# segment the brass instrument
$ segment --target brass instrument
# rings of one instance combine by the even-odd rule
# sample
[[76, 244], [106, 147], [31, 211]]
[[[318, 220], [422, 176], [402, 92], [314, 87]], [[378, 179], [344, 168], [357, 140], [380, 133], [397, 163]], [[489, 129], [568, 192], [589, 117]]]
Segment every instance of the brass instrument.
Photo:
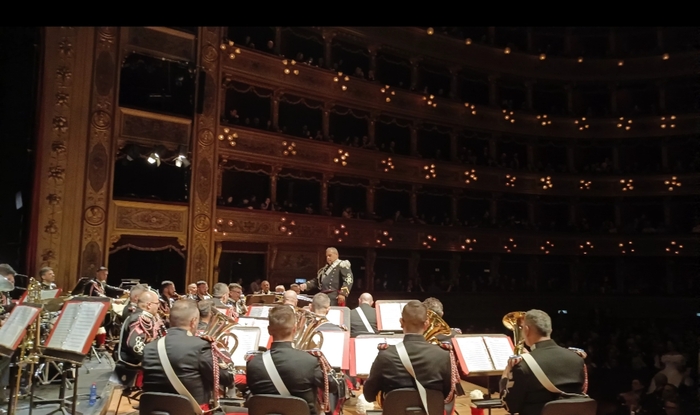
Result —
[[442, 334], [447, 336], [451, 335], [451, 329], [449, 326], [438, 314], [431, 310], [427, 310], [428, 314], [429, 325], [424, 333], [424, 337], [429, 343], [437, 345], [441, 343], [437, 336]]
[[521, 355], [524, 347], [524, 342], [525, 342], [523, 330], [523, 326], [524, 320], [526, 313], [522, 311], [515, 311], [507, 314], [503, 317], [502, 322], [505, 327], [513, 332], [513, 340], [515, 344], [514, 351], [514, 355]]
[[[217, 308], [212, 307], [210, 321], [205, 330], [201, 335], [211, 337], [214, 341], [218, 349], [230, 357], [238, 346], [238, 340], [236, 335], [230, 332], [230, 329], [237, 324], [235, 320], [216, 309]], [[233, 339], [233, 346], [231, 347], [226, 339]]]
[[[16, 377], [16, 387], [15, 391], [17, 391], [11, 399], [14, 399], [14, 406], [16, 408], [17, 401], [20, 389], [21, 381], [24, 371], [28, 372], [28, 387], [33, 380], [34, 366], [39, 363], [40, 355], [41, 331], [41, 318], [37, 318], [28, 328], [27, 333], [19, 347], [20, 353], [17, 361], [18, 371]], [[33, 278], [31, 278], [27, 288], [27, 295], [24, 301], [29, 304], [41, 305], [41, 295], [42, 287], [41, 283]], [[25, 365], [29, 365], [29, 370], [25, 369]], [[42, 309], [42, 314], [46, 311]]]
[[323, 324], [328, 322], [328, 319], [324, 316], [318, 315], [310, 311], [299, 308], [296, 308], [296, 330], [292, 344], [297, 350], [302, 350], [321, 349], [323, 342], [323, 334], [317, 329]]

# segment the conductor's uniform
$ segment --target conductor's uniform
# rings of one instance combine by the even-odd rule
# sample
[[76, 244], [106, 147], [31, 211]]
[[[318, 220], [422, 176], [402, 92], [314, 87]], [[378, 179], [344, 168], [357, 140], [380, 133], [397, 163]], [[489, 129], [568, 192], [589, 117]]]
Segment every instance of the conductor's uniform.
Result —
[[348, 297], [353, 284], [353, 276], [350, 261], [337, 259], [332, 263], [327, 265], [319, 270], [315, 279], [306, 281], [307, 290], [318, 288], [323, 293], [327, 294], [331, 301], [331, 306], [338, 306], [338, 302], [337, 298], [339, 294]]

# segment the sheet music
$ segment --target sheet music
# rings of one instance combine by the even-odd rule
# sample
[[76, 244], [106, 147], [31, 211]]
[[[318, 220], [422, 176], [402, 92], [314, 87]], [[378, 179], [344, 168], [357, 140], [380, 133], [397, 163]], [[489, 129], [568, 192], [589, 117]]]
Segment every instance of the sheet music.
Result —
[[400, 320], [402, 313], [403, 307], [408, 303], [404, 302], [397, 302], [395, 303], [380, 303], [379, 310], [381, 318], [382, 326], [382, 330], [395, 331], [402, 331]]
[[40, 293], [40, 299], [43, 300], [52, 299], [57, 297], [59, 293], [59, 289], [53, 289], [51, 290], [41, 290]]
[[355, 347], [355, 371], [357, 375], [369, 375], [370, 370], [373, 363], [377, 356], [378, 352], [377, 345], [386, 341], [385, 337], [371, 337], [365, 338], [357, 336], [354, 341]]
[[344, 324], [342, 311], [338, 309], [330, 309], [327, 314], [326, 317], [330, 322], [334, 324], [339, 326]]
[[269, 312], [272, 307], [270, 306], [259, 305], [255, 305], [250, 307], [250, 312], [249, 317], [261, 317], [266, 318], [269, 316]]
[[238, 322], [240, 325], [247, 326], [252, 326], [259, 327], [261, 331], [259, 342], [259, 346], [267, 348], [270, 337], [269, 333], [267, 328], [269, 324], [269, 320], [260, 318], [244, 317], [239, 317]]
[[50, 348], [82, 353], [85, 346], [92, 331], [94, 325], [104, 306], [102, 302], [90, 302], [86, 301], [77, 303], [68, 303], [65, 305], [58, 323], [55, 327], [50, 340], [46, 347]]
[[33, 307], [17, 305], [13, 310], [5, 323], [0, 328], [0, 345], [12, 350], [15, 344], [19, 341], [22, 335], [26, 332], [26, 328], [35, 316], [39, 313], [39, 309]]
[[483, 338], [475, 336], [468, 337], [456, 337], [455, 339], [459, 345], [459, 349], [469, 372], [492, 371], [495, 369]]
[[229, 331], [238, 337], [238, 346], [232, 355], [232, 359], [235, 366], [246, 366], [245, 357], [246, 353], [258, 350], [259, 339], [261, 331], [259, 327], [254, 327], [238, 328], [234, 327]]
[[321, 350], [331, 366], [334, 368], [342, 368], [345, 349], [346, 332], [342, 331], [322, 331], [323, 335], [323, 342]]
[[504, 370], [508, 363], [509, 357], [513, 355], [514, 352], [508, 337], [504, 336], [493, 337], [485, 336], [484, 339], [494, 365], [495, 370]]

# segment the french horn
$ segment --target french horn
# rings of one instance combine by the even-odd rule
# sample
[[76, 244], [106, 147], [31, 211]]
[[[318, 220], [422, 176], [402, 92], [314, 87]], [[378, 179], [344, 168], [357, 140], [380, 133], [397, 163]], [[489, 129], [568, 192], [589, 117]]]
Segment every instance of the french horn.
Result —
[[515, 345], [514, 350], [514, 355], [518, 356], [521, 355], [524, 347], [525, 340], [523, 330], [524, 319], [527, 312], [519, 311], [515, 311], [507, 314], [503, 317], [502, 322], [505, 327], [513, 332], [513, 340]]

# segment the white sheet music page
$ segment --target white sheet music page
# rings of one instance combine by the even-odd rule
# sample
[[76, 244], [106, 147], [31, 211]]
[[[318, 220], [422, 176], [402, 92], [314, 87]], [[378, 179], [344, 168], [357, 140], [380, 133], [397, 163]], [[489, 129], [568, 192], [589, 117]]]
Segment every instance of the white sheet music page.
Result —
[[327, 314], [326, 317], [329, 321], [330, 322], [334, 324], [339, 326], [343, 324], [344, 324], [344, 322], [342, 318], [342, 311], [338, 309], [330, 309]]
[[263, 305], [255, 305], [251, 307], [250, 313], [249, 317], [261, 317], [266, 318], [268, 317], [271, 306]]
[[468, 337], [455, 337], [463, 358], [469, 372], [493, 371], [495, 369], [483, 338], [476, 336], [472, 336]]
[[77, 315], [73, 322], [73, 324], [69, 331], [69, 335], [61, 349], [78, 353], [82, 353], [84, 346], [88, 340], [93, 341], [88, 338], [94, 325], [104, 306], [104, 303], [98, 302], [89, 302], [87, 301], [79, 303], [68, 305], [78, 307]]
[[229, 332], [235, 334], [238, 340], [238, 345], [232, 356], [233, 364], [238, 367], [246, 365], [245, 358], [246, 353], [258, 350], [259, 340], [261, 332], [259, 327], [250, 327], [240, 328], [233, 327]]
[[52, 332], [50, 340], [46, 345], [46, 347], [61, 350], [69, 335], [72, 327], [77, 316], [80, 303], [67, 303], [63, 308], [59, 319]]
[[59, 291], [58, 289], [54, 289], [50, 290], [41, 290], [40, 292], [40, 296], [41, 300], [45, 300], [50, 299], [57, 298]]
[[254, 319], [254, 326], [259, 327], [261, 331], [259, 342], [259, 346], [267, 348], [271, 336], [270, 336], [268, 332], [269, 320], [265, 319]]
[[391, 331], [402, 331], [400, 320], [402, 313], [403, 308], [406, 303], [401, 303], [397, 302], [395, 303], [383, 303], [379, 306], [379, 310], [382, 324], [382, 330]]
[[491, 356], [495, 369], [500, 371], [505, 369], [508, 363], [509, 358], [513, 355], [514, 352], [508, 337], [504, 336], [485, 336], [484, 339], [488, 350]]
[[331, 366], [334, 368], [342, 368], [342, 365], [344, 356], [345, 348], [346, 332], [342, 331], [322, 331], [323, 339], [321, 350]]
[[32, 318], [38, 314], [40, 310], [33, 307], [18, 305], [13, 310], [7, 320], [0, 329], [0, 344], [8, 349], [12, 349], [26, 331], [26, 327], [29, 325]]
[[354, 341], [355, 347], [355, 367], [357, 375], [369, 375], [370, 370], [373, 363], [377, 356], [378, 352], [377, 345], [386, 342], [385, 337], [363, 337], [357, 336]]

